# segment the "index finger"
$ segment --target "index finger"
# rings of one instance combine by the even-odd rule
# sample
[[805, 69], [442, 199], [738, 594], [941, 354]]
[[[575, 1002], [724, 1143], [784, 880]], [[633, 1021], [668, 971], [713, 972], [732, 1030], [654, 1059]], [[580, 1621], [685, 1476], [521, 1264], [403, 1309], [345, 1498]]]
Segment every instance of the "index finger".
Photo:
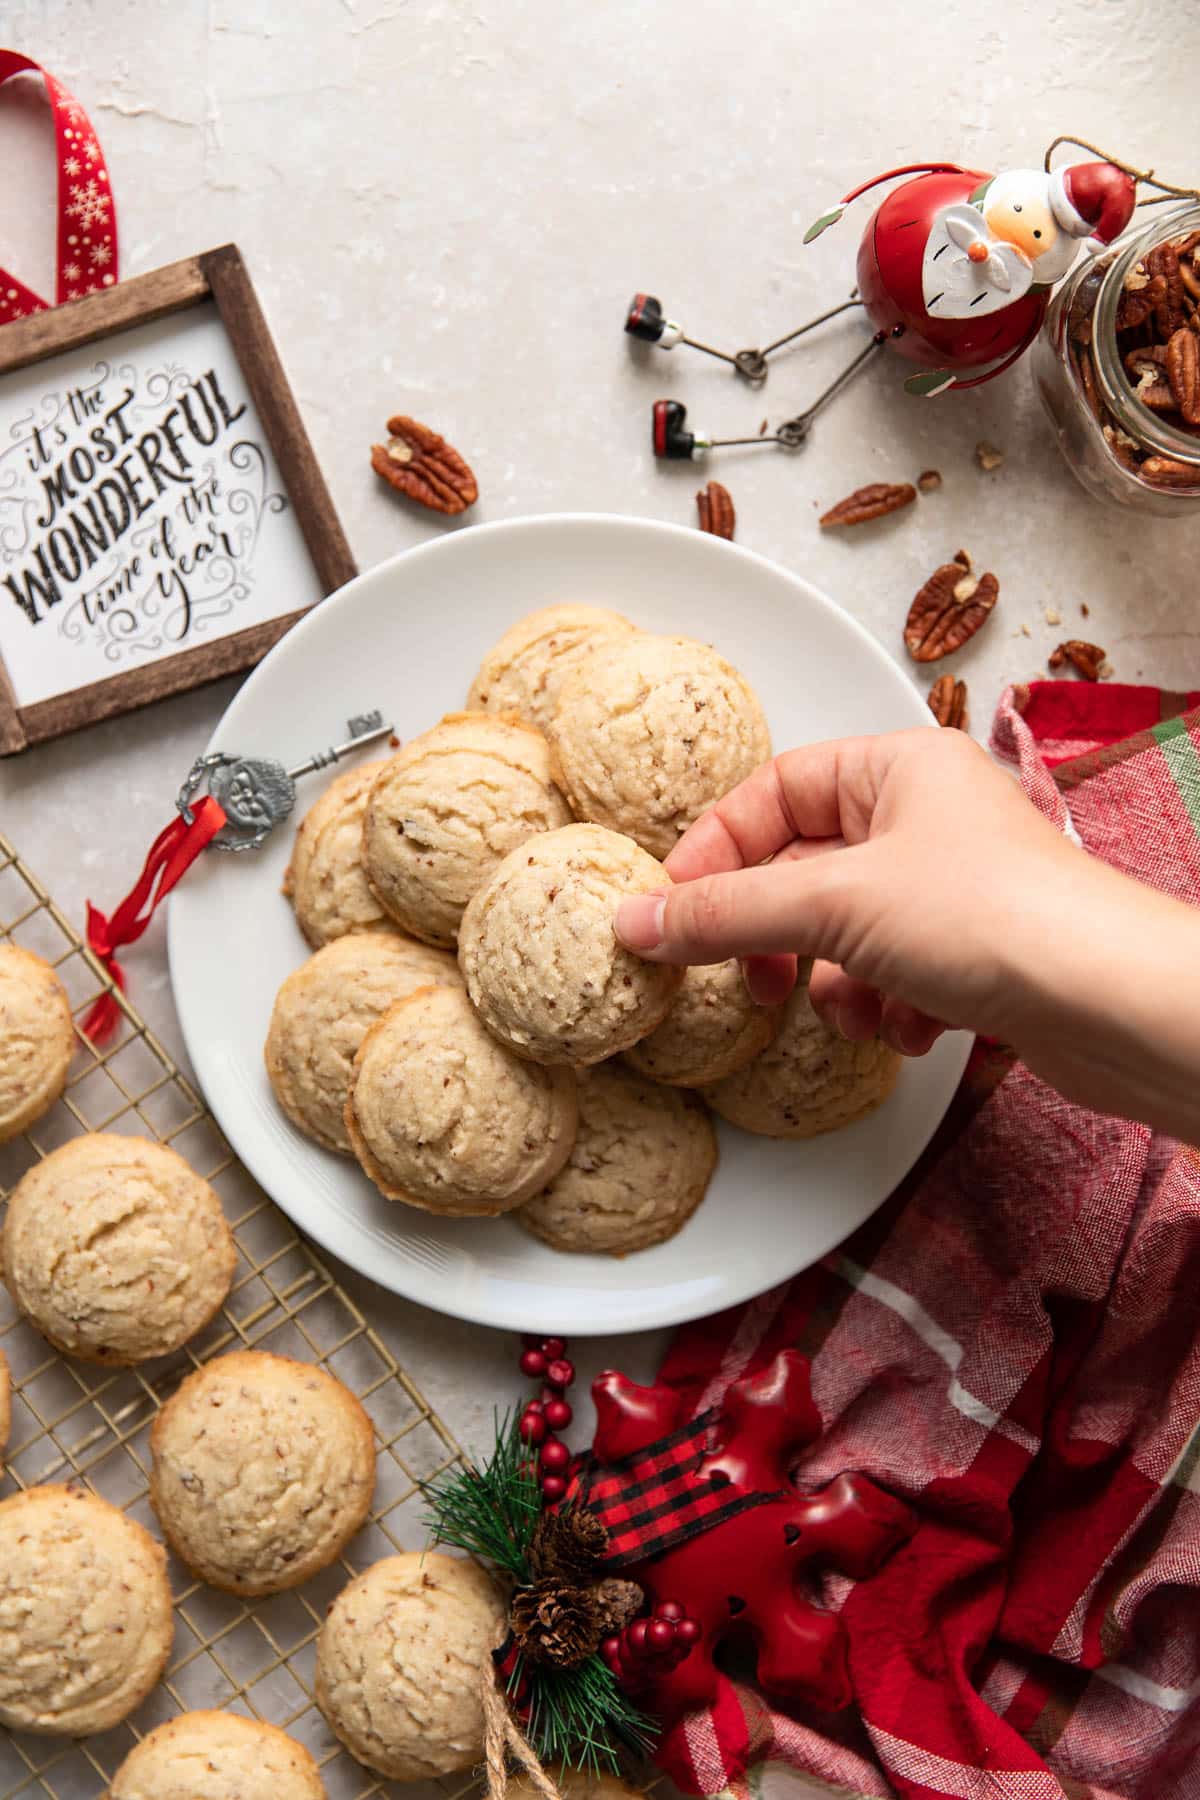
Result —
[[859, 738], [824, 742], [781, 753], [723, 796], [689, 828], [664, 864], [673, 881], [686, 882], [702, 876], [756, 866], [797, 838], [862, 840], [880, 773], [880, 747], [888, 744], [887, 738]]

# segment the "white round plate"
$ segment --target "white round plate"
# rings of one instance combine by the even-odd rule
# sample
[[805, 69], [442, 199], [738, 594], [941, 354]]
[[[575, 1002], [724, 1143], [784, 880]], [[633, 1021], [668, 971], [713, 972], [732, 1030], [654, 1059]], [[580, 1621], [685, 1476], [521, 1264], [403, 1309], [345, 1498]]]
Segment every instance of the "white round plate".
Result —
[[[945, 1036], [928, 1058], [905, 1064], [894, 1094], [872, 1117], [843, 1131], [801, 1144], [758, 1139], [722, 1125], [720, 1164], [706, 1199], [683, 1231], [664, 1245], [622, 1259], [556, 1254], [507, 1220], [442, 1221], [383, 1199], [352, 1162], [324, 1152], [297, 1132], [274, 1104], [261, 1052], [276, 990], [308, 952], [280, 889], [294, 833], [285, 826], [257, 853], [204, 856], [170, 900], [169, 949], [175, 998], [190, 1055], [208, 1102], [238, 1155], [281, 1208], [320, 1246], [399, 1294], [462, 1318], [498, 1327], [609, 1334], [674, 1324], [738, 1303], [808, 1267], [864, 1221], [903, 1177], [930, 1138], [959, 1080], [969, 1047], [964, 1036]], [[295, 761], [343, 737], [348, 717], [378, 707], [406, 740], [460, 706], [483, 653], [511, 622], [535, 608], [567, 599], [618, 607], [640, 626], [709, 640], [745, 673], [762, 698], [776, 746], [930, 723], [930, 714], [904, 674], [855, 621], [801, 579], [739, 547], [694, 530], [616, 516], [542, 516], [462, 530], [411, 550], [359, 577], [296, 625], [246, 682], [220, 723], [210, 747]], [[329, 774], [300, 782], [297, 815], [315, 800]]]

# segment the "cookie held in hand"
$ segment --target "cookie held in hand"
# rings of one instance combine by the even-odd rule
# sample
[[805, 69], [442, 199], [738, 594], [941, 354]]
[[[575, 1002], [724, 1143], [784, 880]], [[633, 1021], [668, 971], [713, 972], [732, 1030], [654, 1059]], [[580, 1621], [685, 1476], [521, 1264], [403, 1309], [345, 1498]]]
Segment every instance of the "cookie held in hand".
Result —
[[519, 1055], [539, 1063], [585, 1066], [613, 1056], [649, 1034], [662, 1021], [683, 978], [682, 969], [644, 961], [618, 944], [612, 920], [624, 895], [664, 890], [670, 880], [662, 866], [629, 838], [591, 824], [577, 824], [530, 839], [504, 859], [467, 908], [460, 933], [459, 960], [471, 1001], [490, 1032]]

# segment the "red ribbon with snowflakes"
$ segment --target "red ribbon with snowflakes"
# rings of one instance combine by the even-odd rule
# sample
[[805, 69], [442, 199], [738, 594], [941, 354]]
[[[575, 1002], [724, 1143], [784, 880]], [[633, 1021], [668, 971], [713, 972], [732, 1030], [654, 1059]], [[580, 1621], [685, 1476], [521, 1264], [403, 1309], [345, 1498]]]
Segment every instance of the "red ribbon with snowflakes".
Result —
[[14, 76], [28, 73], [41, 76], [44, 81], [54, 121], [58, 180], [58, 220], [55, 300], [49, 302], [16, 277], [0, 267], [0, 325], [113, 286], [118, 279], [118, 246], [115, 204], [110, 190], [109, 173], [94, 130], [84, 108], [50, 72], [32, 59], [14, 50], [0, 50], [0, 88]]

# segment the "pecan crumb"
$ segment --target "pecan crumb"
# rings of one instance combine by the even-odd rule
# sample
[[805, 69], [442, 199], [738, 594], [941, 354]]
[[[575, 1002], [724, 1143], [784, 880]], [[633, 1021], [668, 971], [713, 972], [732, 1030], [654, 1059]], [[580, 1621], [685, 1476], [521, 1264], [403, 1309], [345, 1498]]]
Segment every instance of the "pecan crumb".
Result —
[[861, 487], [837, 503], [819, 518], [821, 528], [847, 527], [857, 525], [894, 512], [916, 501], [916, 488], [910, 483], [872, 483]]
[[1106, 662], [1106, 653], [1101, 647], [1082, 640], [1066, 640], [1055, 648], [1048, 657], [1048, 667], [1052, 670], [1058, 670], [1068, 663], [1086, 680], [1094, 682], [1100, 678], [1101, 670]]
[[979, 441], [975, 448], [975, 458], [980, 468], [985, 471], [990, 472], [1001, 466], [1005, 459], [1004, 453], [993, 445], [986, 441]]
[[1046, 623], [1051, 626], [1056, 626], [1061, 624], [1061, 615], [1055, 608], [1047, 607], [1044, 614]]
[[1028, 637], [1032, 636], [1031, 629], [1027, 622], [1022, 621], [1020, 627], [1020, 631], [1023, 636]]
[[727, 489], [719, 482], [710, 479], [707, 486], [696, 493], [699, 528], [703, 532], [730, 540], [734, 537], [736, 518], [735, 508]]
[[935, 491], [943, 486], [943, 478], [940, 471], [936, 469], [927, 469], [919, 474], [916, 485], [921, 494]]
[[940, 726], [965, 730], [967, 726], [967, 687], [964, 681], [955, 679], [951, 674], [944, 674], [936, 679], [930, 688], [927, 700], [930, 709]]
[[1090, 615], [1090, 609], [1087, 603], [1081, 603], [1080, 609], [1081, 615], [1086, 618]]

